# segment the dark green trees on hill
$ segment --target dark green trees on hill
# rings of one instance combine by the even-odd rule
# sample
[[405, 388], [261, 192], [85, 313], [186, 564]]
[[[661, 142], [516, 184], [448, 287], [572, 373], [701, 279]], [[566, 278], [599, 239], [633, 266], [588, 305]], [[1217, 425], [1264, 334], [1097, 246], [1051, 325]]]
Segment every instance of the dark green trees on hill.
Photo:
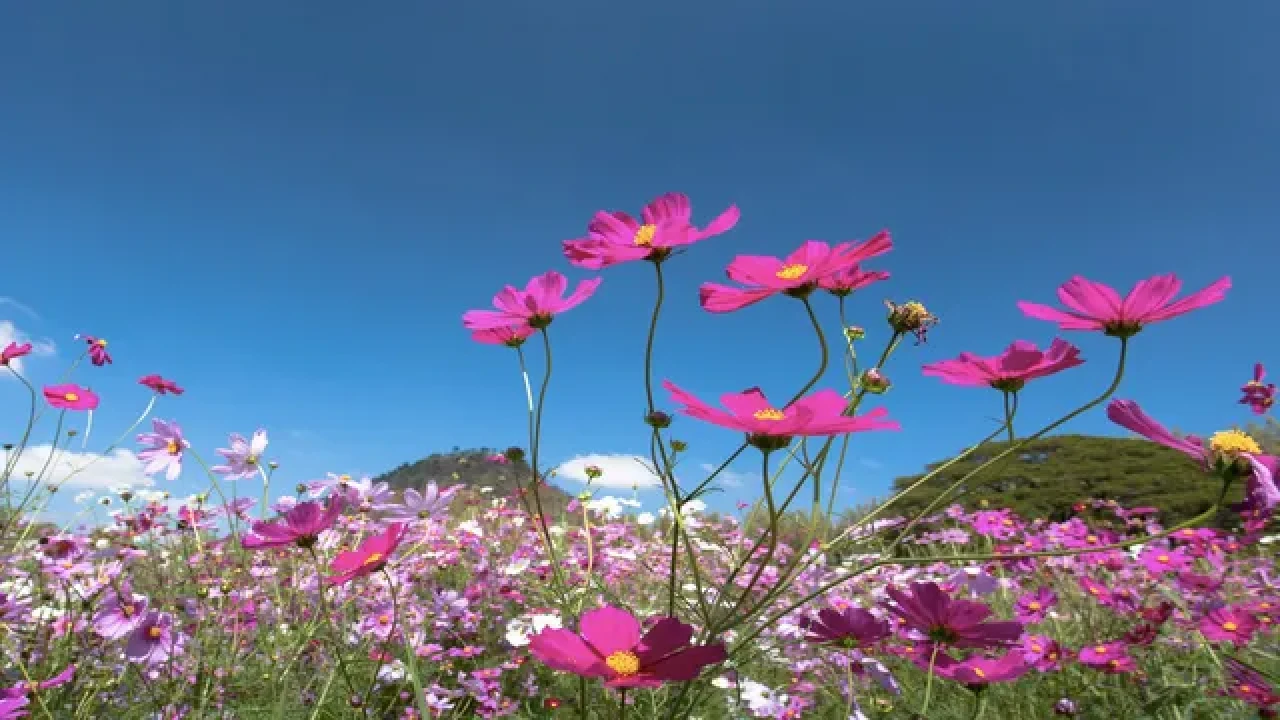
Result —
[[[1161, 520], [1169, 525], [1195, 516], [1210, 508], [1221, 490], [1220, 482], [1205, 475], [1186, 455], [1142, 439], [1063, 435], [1033, 441], [1009, 457], [961, 485], [943, 507], [955, 501], [972, 510], [986, 502], [990, 508], [1011, 508], [1024, 518], [1045, 517], [1060, 520], [1072, 515], [1072, 505], [1091, 498], [1115, 500], [1125, 507], [1149, 506], [1159, 508]], [[995, 442], [982, 446], [969, 457], [952, 466], [896, 504], [907, 517], [921, 512], [939, 493], [968, 473], [1009, 447], [1007, 442]], [[895, 479], [894, 492], [901, 491], [922, 478], [923, 474]], [[1233, 487], [1228, 495], [1228, 502], [1239, 502], [1244, 488]], [[1232, 525], [1232, 514], [1224, 512], [1219, 519], [1222, 524]], [[946, 460], [928, 465], [928, 471], [941, 466]]]
[[[478, 493], [484, 487], [493, 488], [490, 497], [507, 497], [515, 494], [520, 487], [528, 488], [531, 476], [530, 466], [523, 460], [502, 464], [489, 459], [499, 451], [487, 448], [468, 449], [455, 448], [447, 453], [435, 453], [413, 463], [405, 463], [394, 469], [375, 478], [373, 482], [387, 482], [393, 489], [422, 488], [429, 482], [434, 482], [443, 487], [459, 484], [463, 485], [467, 494]], [[539, 490], [545, 510], [550, 514], [561, 512], [570, 500], [569, 495], [555, 486], [544, 486]]]

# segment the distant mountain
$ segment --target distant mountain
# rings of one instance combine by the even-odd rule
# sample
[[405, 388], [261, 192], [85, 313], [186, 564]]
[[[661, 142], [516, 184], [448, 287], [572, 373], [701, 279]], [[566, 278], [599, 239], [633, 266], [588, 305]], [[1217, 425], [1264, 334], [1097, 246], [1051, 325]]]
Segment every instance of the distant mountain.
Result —
[[[1176, 451], [1142, 439], [1064, 435], [1036, 440], [959, 487], [951, 500], [944, 501], [939, 509], [955, 501], [972, 510], [979, 507], [1011, 508], [1024, 518], [1045, 517], [1059, 521], [1073, 515], [1073, 504], [1093, 498], [1114, 500], [1129, 508], [1144, 506], [1159, 508], [1162, 522], [1171, 524], [1192, 518], [1210, 508], [1222, 489], [1219, 481], [1204, 475], [1190, 459]], [[980, 447], [969, 457], [955, 464], [894, 505], [908, 518], [920, 512], [948, 486], [1008, 448], [1008, 442], [992, 442]], [[894, 492], [908, 488], [925, 474], [896, 478]], [[1228, 527], [1239, 523], [1234, 513], [1224, 512], [1218, 515], [1218, 525]], [[1244, 490], [1239, 483], [1227, 494], [1227, 504], [1241, 501]], [[944, 464], [945, 460], [927, 465], [930, 471]]]
[[[432, 481], [443, 487], [459, 484], [463, 485], [465, 495], [478, 495], [484, 487], [493, 488], [490, 497], [503, 497], [516, 494], [518, 489], [529, 487], [531, 472], [529, 464], [523, 460], [506, 464], [495, 462], [491, 459], [498, 451], [489, 448], [461, 449], [455, 447], [450, 452], [432, 454], [411, 464], [407, 463], [374, 478], [374, 482], [387, 482], [393, 489], [400, 490], [408, 488], [421, 489]], [[545, 485], [538, 490], [545, 512], [553, 516], [562, 513], [572, 498], [568, 493], [552, 485]]]

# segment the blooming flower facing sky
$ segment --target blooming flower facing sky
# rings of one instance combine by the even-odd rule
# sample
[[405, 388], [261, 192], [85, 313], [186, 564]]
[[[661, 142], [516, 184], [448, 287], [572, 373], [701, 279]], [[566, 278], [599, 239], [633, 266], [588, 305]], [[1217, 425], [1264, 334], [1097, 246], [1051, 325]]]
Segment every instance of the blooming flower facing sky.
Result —
[[252, 549], [269, 548], [292, 544], [305, 548], [313, 546], [322, 532], [333, 526], [345, 507], [344, 498], [335, 495], [330, 497], [325, 505], [312, 501], [298, 503], [284, 513], [283, 517], [275, 521], [257, 521], [252, 524], [250, 533], [242, 537], [242, 546]]
[[705, 282], [700, 289], [700, 301], [704, 310], [714, 313], [724, 313], [736, 311], [780, 293], [801, 297], [807, 296], [824, 279], [892, 249], [892, 242], [888, 232], [883, 232], [862, 243], [842, 243], [832, 247], [824, 242], [813, 240], [807, 241], [784, 259], [767, 256], [739, 255], [728, 265], [727, 276], [745, 287], [735, 287]]
[[575, 266], [596, 270], [626, 262], [640, 260], [663, 261], [675, 249], [727, 232], [739, 221], [740, 213], [736, 206], [729, 207], [704, 228], [698, 229], [692, 222], [692, 209], [688, 196], [678, 193], [666, 193], [643, 207], [639, 222], [625, 212], [597, 212], [588, 225], [586, 237], [563, 241], [564, 256]]
[[578, 306], [592, 295], [601, 283], [600, 277], [581, 281], [573, 293], [565, 297], [568, 286], [567, 277], [555, 271], [551, 271], [530, 280], [523, 291], [509, 285], [494, 296], [493, 303], [497, 310], [471, 310], [463, 314], [464, 327], [471, 330], [487, 330], [496, 328], [525, 326], [535, 329], [546, 328], [557, 315]]
[[895, 587], [886, 588], [886, 592], [893, 602], [892, 609], [905, 625], [921, 634], [930, 643], [959, 648], [980, 648], [1012, 645], [1019, 640], [1023, 629], [1022, 623], [1006, 621], [985, 622], [993, 612], [988, 605], [979, 602], [952, 598], [935, 583], [912, 583], [909, 594]]
[[229, 437], [231, 448], [215, 451], [226, 459], [226, 464], [213, 466], [211, 470], [229, 479], [250, 479], [260, 472], [261, 457], [268, 445], [268, 437], [265, 429], [258, 429], [249, 441], [237, 433], [232, 433]]
[[79, 411], [96, 409], [99, 405], [99, 395], [87, 389], [74, 384], [47, 385], [43, 389], [44, 397], [50, 406], [58, 409]]
[[102, 366], [113, 363], [112, 356], [107, 352], [108, 340], [90, 335], [84, 335], [80, 337], [87, 343], [87, 351], [92, 364], [96, 366]]
[[184, 393], [184, 389], [172, 381], [154, 374], [141, 377], [138, 382], [143, 385], [151, 389], [159, 395], [171, 394], [180, 395]]
[[183, 435], [181, 427], [178, 423], [155, 418], [153, 422], [153, 432], [139, 434], [137, 438], [138, 443], [148, 446], [138, 453], [138, 457], [144, 464], [144, 474], [151, 475], [164, 471], [167, 480], [174, 481], [181, 474], [183, 453], [190, 445]]
[[865, 647], [888, 637], [890, 630], [887, 621], [876, 616], [869, 611], [855, 606], [849, 606], [841, 610], [830, 607], [822, 608], [819, 612], [817, 618], [807, 618], [801, 625], [807, 632], [805, 639], [815, 643], [835, 645], [848, 648]]
[[1222, 301], [1231, 285], [1230, 277], [1223, 277], [1209, 286], [1180, 300], [1173, 299], [1181, 289], [1181, 282], [1175, 274], [1157, 276], [1138, 282], [1123, 300], [1113, 288], [1076, 275], [1058, 289], [1058, 299], [1070, 310], [1064, 311], [1036, 303], [1019, 301], [1018, 306], [1028, 317], [1055, 322], [1064, 330], [1082, 330], [1101, 331], [1108, 335], [1119, 337], [1131, 337], [1148, 325], [1167, 320], [1200, 308]]
[[605, 606], [585, 613], [581, 616], [578, 634], [565, 629], [547, 628], [530, 640], [530, 652], [543, 663], [554, 669], [586, 677], [602, 678], [607, 687], [620, 688], [639, 687], [656, 688], [667, 682], [683, 682], [697, 677], [703, 667], [721, 662], [728, 656], [723, 645], [689, 646], [694, 628], [669, 617], [660, 619], [642, 637], [640, 624], [633, 615], [621, 609]]
[[343, 584], [356, 578], [366, 576], [383, 568], [400, 544], [405, 533], [405, 525], [401, 523], [391, 524], [383, 533], [365, 539], [356, 550], [339, 553], [332, 561], [330, 565], [335, 574], [325, 578], [325, 583], [331, 585]]
[[1012, 343], [999, 355], [992, 357], [982, 357], [966, 352], [953, 359], [936, 362], [923, 366], [923, 374], [936, 377], [950, 384], [969, 386], [987, 386], [1007, 392], [1018, 392], [1028, 381], [1053, 374], [1083, 364], [1078, 347], [1056, 338], [1047, 350], [1041, 351], [1034, 343], [1019, 340]]
[[379, 505], [378, 509], [384, 511], [388, 518], [406, 520], [437, 518], [444, 514], [454, 496], [462, 486], [458, 485], [442, 490], [435, 482], [430, 482], [422, 492], [409, 487], [403, 491], [401, 502]]
[[9, 366], [11, 361], [18, 359], [30, 354], [33, 348], [32, 343], [19, 343], [10, 341], [0, 352], [0, 366]]

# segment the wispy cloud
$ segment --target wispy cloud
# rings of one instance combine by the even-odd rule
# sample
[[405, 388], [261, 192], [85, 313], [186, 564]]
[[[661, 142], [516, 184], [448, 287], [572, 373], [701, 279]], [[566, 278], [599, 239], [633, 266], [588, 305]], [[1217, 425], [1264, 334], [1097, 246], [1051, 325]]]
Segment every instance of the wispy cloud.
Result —
[[[56, 345], [52, 340], [31, 338], [17, 327], [11, 320], [0, 320], [0, 349], [11, 343], [32, 343], [32, 356], [46, 357], [56, 354]], [[23, 359], [15, 359], [10, 362], [10, 366], [17, 372], [21, 373], [23, 369]], [[3, 373], [3, 376], [9, 376], [9, 373]]]
[[601, 471], [601, 476], [592, 480], [592, 485], [601, 487], [622, 488], [647, 488], [660, 486], [660, 478], [650, 471], [646, 460], [640, 456], [628, 454], [597, 454], [578, 455], [557, 467], [557, 476], [583, 483], [587, 482], [586, 468], [593, 465]]
[[[751, 485], [758, 484], [759, 480], [759, 474], [752, 472], [739, 472], [727, 468], [719, 473], [715, 478], [715, 482], [725, 487], [736, 488], [751, 484]], [[699, 467], [704, 473], [709, 474], [715, 471], [718, 466], [710, 463], [702, 463]]]
[[0, 296], [0, 305], [4, 305], [13, 307], [26, 314], [34, 319], [39, 320], [40, 316], [33, 309], [11, 297], [4, 296]]

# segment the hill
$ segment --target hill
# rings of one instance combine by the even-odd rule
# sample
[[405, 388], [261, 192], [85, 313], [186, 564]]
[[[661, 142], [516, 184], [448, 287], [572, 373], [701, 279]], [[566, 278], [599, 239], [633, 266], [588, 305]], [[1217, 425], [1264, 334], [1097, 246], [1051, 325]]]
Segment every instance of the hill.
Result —
[[[434, 453], [413, 463], [404, 463], [394, 469], [374, 478], [374, 482], [385, 482], [398, 491], [408, 488], [422, 489], [428, 482], [434, 482], [443, 487], [460, 484], [464, 486], [463, 495], [475, 497], [481, 495], [481, 488], [493, 488], [490, 497], [502, 497], [514, 495], [520, 487], [528, 487], [531, 475], [530, 465], [523, 460], [501, 464], [489, 459], [499, 451], [488, 448], [460, 449], [456, 447], [446, 453]], [[539, 491], [544, 510], [552, 516], [562, 513], [572, 498], [557, 486], [543, 486]]]
[[[1011, 508], [1024, 518], [1045, 517], [1059, 521], [1073, 515], [1073, 504], [1092, 498], [1116, 500], [1125, 507], [1149, 506], [1159, 508], [1161, 520], [1168, 525], [1196, 516], [1211, 507], [1221, 488], [1218, 481], [1205, 475], [1184, 454], [1142, 439], [1064, 435], [1039, 439], [959, 487], [950, 500], [971, 509], [978, 507]], [[943, 472], [897, 504], [908, 517], [918, 513], [951, 484], [1010, 446], [1007, 442], [991, 442], [979, 448], [972, 455]], [[925, 473], [895, 479], [894, 492], [904, 489], [947, 461], [943, 460], [928, 465]], [[1237, 485], [1228, 494], [1227, 502], [1240, 502], [1243, 488]], [[1232, 526], [1234, 516], [1227, 511], [1219, 515], [1219, 525]]]

